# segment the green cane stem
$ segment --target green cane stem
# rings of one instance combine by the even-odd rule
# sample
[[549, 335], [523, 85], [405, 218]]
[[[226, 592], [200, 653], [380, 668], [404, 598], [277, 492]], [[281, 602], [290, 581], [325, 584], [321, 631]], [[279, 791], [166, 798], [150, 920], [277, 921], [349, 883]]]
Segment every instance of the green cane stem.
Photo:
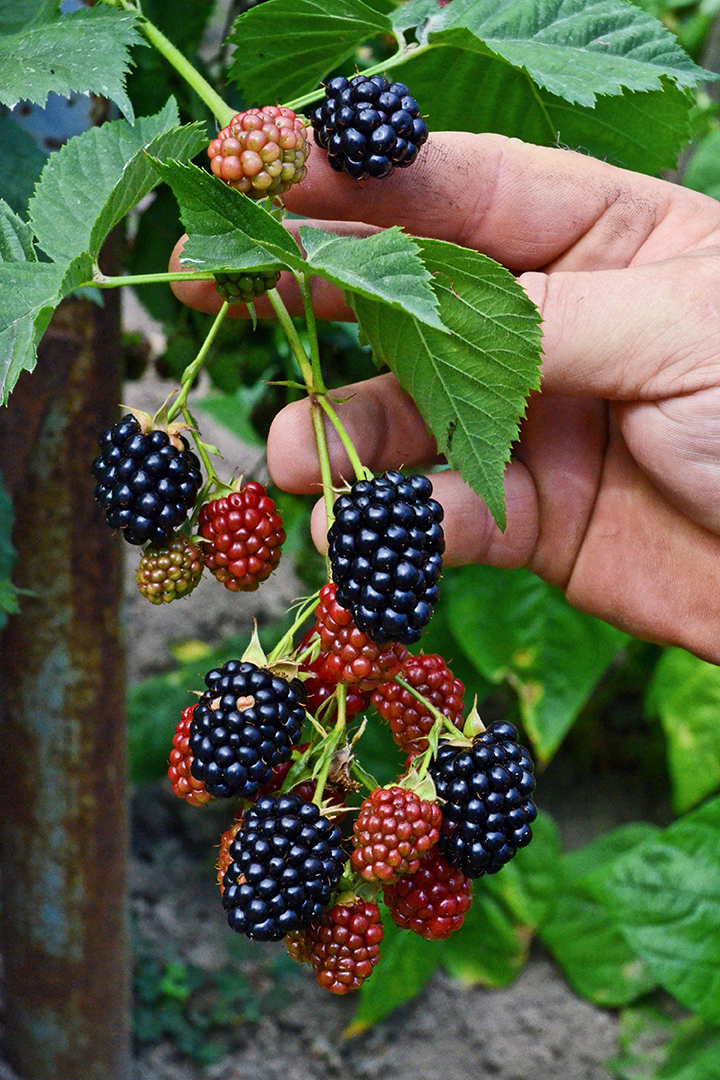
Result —
[[[333, 753], [345, 730], [346, 722], [346, 688], [344, 684], [337, 684], [337, 717], [334, 729], [329, 737], [332, 747]], [[327, 754], [321, 771], [316, 781], [317, 787], [312, 802], [320, 808], [332, 760], [332, 754]]]
[[128, 285], [135, 286], [162, 283], [171, 283], [177, 281], [205, 281], [214, 280], [215, 275], [210, 272], [173, 272], [138, 275], [111, 276], [104, 275], [98, 268], [90, 280], [82, 284], [87, 287], [92, 286], [103, 289], [115, 288]]
[[235, 114], [236, 110], [231, 109], [185, 57], [165, 36], [153, 23], [142, 14], [140, 7], [126, 0], [102, 0], [110, 6], [115, 6], [136, 14], [138, 21], [137, 28], [142, 35], [175, 69], [179, 74], [205, 103], [216, 118], [221, 128], [226, 126]]
[[393, 680], [426, 708], [437, 724], [443, 727], [455, 738], [459, 737], [462, 738], [462, 735], [458, 728], [425, 697], [405, 680], [398, 676]]
[[319, 598], [319, 591], [313, 594], [303, 605], [291, 628], [287, 631], [273, 649], [268, 656], [268, 663], [271, 663], [284, 655], [288, 650], [296, 633], [314, 610], [317, 605]]
[[328, 531], [334, 522], [334, 506], [335, 498], [332, 479], [332, 474], [324, 421], [321, 408], [324, 399], [313, 395], [311, 399], [311, 410], [320, 467]]
[[371, 474], [362, 464], [350, 438], [335, 411], [330, 404], [326, 395], [318, 396], [317, 401], [328, 416], [340, 439], [351, 463], [357, 480], [368, 479]]
[[313, 381], [313, 389], [316, 394], [322, 394], [326, 392], [320, 363], [319, 348], [316, 321], [312, 300], [309, 272], [295, 272], [295, 276], [300, 290], [304, 308], [310, 346]]
[[[435, 46], [428, 44], [418, 46], [415, 42], [407, 46], [401, 36], [397, 35], [400, 47], [394, 55], [387, 59], [363, 70], [361, 74], [368, 78], [376, 74], [381, 74], [401, 64], [411, 56], [415, 57]], [[288, 108], [293, 109], [296, 113], [297, 110], [322, 99], [324, 95], [324, 88], [322, 87], [283, 104]]]
[[171, 421], [178, 413], [184, 409], [187, 401], [188, 394], [192, 386], [194, 379], [203, 363], [229, 308], [228, 302], [224, 301], [194, 361], [185, 368], [181, 380], [181, 390], [177, 398], [168, 412], [168, 420]]
[[200, 437], [194, 420], [187, 407], [187, 405], [183, 405], [182, 410], [183, 416], [189, 426], [191, 434], [195, 443], [199, 455], [206, 470], [208, 481], [218, 485], [220, 481], [215, 469], [211, 462], [204, 443]]
[[287, 309], [277, 289], [268, 290], [267, 295], [273, 307], [303, 376], [309, 394], [315, 393], [315, 388], [313, 381], [313, 372], [312, 365], [303, 346], [297, 330]]

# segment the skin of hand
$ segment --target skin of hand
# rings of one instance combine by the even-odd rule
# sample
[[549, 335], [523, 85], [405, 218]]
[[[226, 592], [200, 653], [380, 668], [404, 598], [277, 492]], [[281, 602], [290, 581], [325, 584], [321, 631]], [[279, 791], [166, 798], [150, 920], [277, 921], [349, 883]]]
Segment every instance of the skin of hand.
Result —
[[[570, 603], [639, 637], [682, 647], [711, 662], [720, 663], [720, 202], [667, 182], [626, 171], [573, 152], [532, 146], [497, 135], [434, 132], [412, 168], [381, 181], [360, 183], [330, 170], [320, 149], [311, 154], [307, 179], [286, 195], [286, 207], [324, 229], [361, 235], [376, 227], [403, 226], [409, 233], [438, 238], [481, 251], [510, 269], [539, 309], [543, 322], [542, 391], [531, 396], [505, 479], [508, 519], [505, 532], [499, 532], [482, 500], [451, 470], [433, 476], [435, 495], [445, 508], [446, 565], [480, 562], [499, 567], [527, 567], [564, 592]], [[338, 412], [363, 462], [376, 472], [401, 465], [420, 469], [441, 459], [421, 417], [391, 374], [338, 390]], [[320, 478], [308, 400], [289, 405], [272, 422], [267, 461], [274, 481], [285, 491], [319, 493]], [[318, 318], [351, 319], [341, 294], [319, 278], [312, 281]], [[204, 311], [217, 311], [221, 303], [211, 282], [174, 284], [181, 300]], [[332, 427], [327, 432], [336, 479], [353, 473]], [[279, 286], [292, 313], [303, 312], [293, 279], [285, 273]], [[320, 501], [313, 515], [313, 537], [321, 551], [326, 547], [324, 507]], [[273, 313], [265, 300], [257, 305], [258, 316]], [[182, 240], [173, 254], [171, 268], [178, 269]]]

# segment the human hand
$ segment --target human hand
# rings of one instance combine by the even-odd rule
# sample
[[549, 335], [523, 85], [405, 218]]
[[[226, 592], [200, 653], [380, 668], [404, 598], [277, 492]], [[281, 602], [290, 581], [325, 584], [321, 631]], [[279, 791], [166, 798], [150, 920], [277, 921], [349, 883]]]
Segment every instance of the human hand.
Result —
[[[482, 501], [453, 470], [433, 475], [434, 493], [445, 508], [446, 564], [478, 562], [505, 567], [525, 566], [564, 591], [570, 603], [640, 637], [681, 646], [717, 664], [720, 656], [720, 204], [702, 195], [570, 152], [536, 147], [494, 135], [433, 134], [413, 168], [380, 182], [360, 184], [329, 169], [321, 152], [311, 155], [307, 179], [285, 197], [290, 211], [323, 219], [325, 229], [362, 233], [370, 226], [402, 225], [411, 233], [447, 240], [484, 252], [512, 270], [543, 315], [543, 391], [531, 397], [505, 481], [509, 524], [501, 534]], [[390, 374], [336, 392], [345, 402], [336, 408], [363, 462], [376, 472], [401, 465], [416, 468], [438, 461], [435, 444], [413, 404]], [[268, 466], [277, 485], [292, 492], [319, 492], [320, 475], [307, 400], [289, 405], [273, 421], [268, 444]], [[313, 293], [319, 318], [350, 318], [340, 293], [316, 278]], [[209, 312], [220, 307], [212, 282], [174, 285], [182, 300]], [[335, 477], [352, 475], [349, 462], [333, 429], [327, 431]], [[325, 511], [321, 502], [312, 517], [317, 547], [325, 549]], [[280, 283], [289, 308], [302, 311], [292, 279]]]

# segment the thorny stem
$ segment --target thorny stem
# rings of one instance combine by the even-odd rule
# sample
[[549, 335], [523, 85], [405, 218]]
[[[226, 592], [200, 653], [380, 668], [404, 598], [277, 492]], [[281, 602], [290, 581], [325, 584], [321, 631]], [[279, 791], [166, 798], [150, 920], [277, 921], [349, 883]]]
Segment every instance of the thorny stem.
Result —
[[137, 15], [139, 31], [156, 50], [160, 52], [205, 103], [218, 121], [220, 127], [226, 126], [235, 114], [235, 110], [231, 109], [185, 57], [165, 36], [153, 23], [142, 14], [139, 4], [132, 3], [128, 0], [102, 0], [112, 6], [120, 7]]
[[188, 395], [195, 377], [203, 363], [229, 308], [228, 302], [224, 301], [194, 361], [185, 368], [181, 381], [181, 391], [169, 411], [167, 420], [172, 420], [177, 414], [185, 408]]
[[[344, 684], [337, 684], [337, 716], [335, 726], [329, 738], [333, 752], [344, 732], [346, 724], [346, 688]], [[332, 761], [332, 754], [328, 753], [316, 782], [316, 789], [312, 802], [319, 807], [321, 807], [323, 795]]]

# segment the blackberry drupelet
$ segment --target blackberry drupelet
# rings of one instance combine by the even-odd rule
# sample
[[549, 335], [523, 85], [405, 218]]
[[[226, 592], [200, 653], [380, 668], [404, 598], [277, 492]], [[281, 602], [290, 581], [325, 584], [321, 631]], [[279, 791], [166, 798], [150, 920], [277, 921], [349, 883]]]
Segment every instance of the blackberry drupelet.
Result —
[[431, 496], [432, 484], [427, 477], [415, 474], [406, 477], [394, 470], [373, 479], [357, 481], [348, 493], [339, 497], [334, 506], [335, 521], [328, 533], [330, 561], [339, 604], [350, 611], [357, 626], [374, 642], [381, 644], [393, 641], [411, 644], [419, 640], [424, 627], [430, 619], [438, 596], [437, 582], [441, 574], [444, 539], [441, 524], [444, 510]]
[[330, 80], [325, 89], [326, 99], [312, 114], [315, 142], [328, 151], [328, 162], [335, 171], [344, 171], [356, 179], [388, 177], [394, 168], [406, 168], [415, 161], [419, 149], [428, 138], [428, 127], [420, 115], [418, 105], [405, 84], [398, 82], [390, 83], [384, 76], [374, 75], [369, 78], [361, 74], [349, 80], [339, 77]]
[[254, 273], [232, 272], [219, 272], [215, 274], [215, 287], [219, 295], [230, 304], [236, 304], [240, 303], [249, 304], [255, 299], [265, 294], [276, 286], [280, 277], [280, 270], [276, 271], [259, 271]]
[[223, 798], [235, 795], [248, 799], [255, 798], [259, 788], [271, 778], [273, 768], [290, 759], [293, 744], [299, 739], [305, 718], [304, 690], [298, 681], [290, 682], [248, 661], [232, 660], [204, 676], [208, 689], [199, 700], [194, 710], [190, 731], [189, 747], [193, 757], [191, 773], [196, 780], [204, 781], [206, 790], [215, 797]]
[[222, 899], [230, 927], [254, 940], [279, 940], [292, 931], [304, 929], [320, 918], [342, 873], [345, 860], [340, 829], [321, 814], [316, 805], [305, 802], [295, 794], [262, 797], [245, 812], [244, 821], [229, 849], [232, 861], [225, 874]]
[[[464, 695], [464, 686], [461, 680], [455, 678], [442, 657], [436, 654], [421, 654], [417, 656], [408, 655], [405, 659], [400, 674], [403, 680], [421, 694], [459, 729], [463, 727]], [[394, 741], [405, 751], [424, 751], [428, 744], [427, 736], [433, 727], [434, 718], [425, 706], [418, 702], [407, 689], [394, 681], [384, 683], [373, 692], [372, 701], [379, 714], [389, 723]]]
[[96, 482], [95, 497], [105, 512], [108, 523], [112, 528], [121, 530], [124, 539], [134, 545], [152, 544], [158, 546], [167, 543], [175, 529], [184, 521], [195, 502], [202, 480], [199, 461], [182, 436], [170, 436], [166, 431], [154, 430], [143, 433], [140, 422], [128, 413], [123, 419], [104, 432], [97, 438], [102, 451], [91, 466]]
[[530, 842], [532, 835], [530, 826], [536, 815], [536, 808], [531, 796], [535, 786], [534, 767], [528, 751], [517, 743], [517, 731], [511, 724], [499, 721], [492, 724], [467, 747], [441, 742], [437, 756], [430, 770], [435, 782], [443, 819], [438, 847], [449, 862], [471, 878], [496, 873], [522, 848]]
[[312, 964], [318, 984], [333, 993], [342, 995], [358, 989], [369, 975], [380, 958], [380, 947], [384, 934], [379, 908], [374, 902], [357, 899], [353, 904], [339, 903], [325, 910], [320, 921], [304, 931], [296, 932], [287, 943], [289, 955], [298, 962]]

